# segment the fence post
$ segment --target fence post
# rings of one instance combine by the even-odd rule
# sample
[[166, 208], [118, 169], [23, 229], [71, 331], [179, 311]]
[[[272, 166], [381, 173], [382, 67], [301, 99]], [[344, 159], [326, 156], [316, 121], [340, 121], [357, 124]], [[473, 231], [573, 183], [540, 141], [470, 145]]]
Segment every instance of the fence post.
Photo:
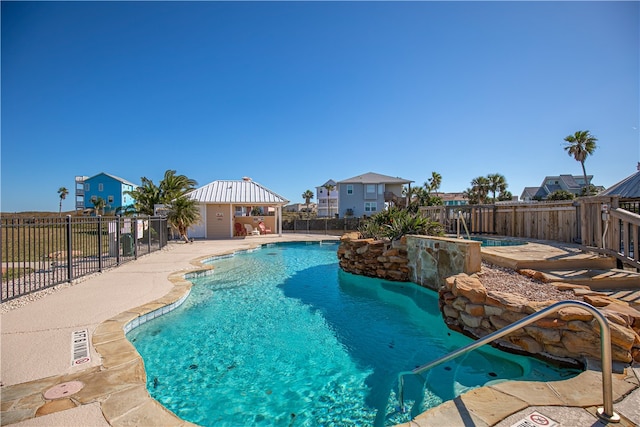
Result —
[[147, 219], [147, 232], [148, 248], [148, 252], [150, 255], [151, 251], [151, 216], [149, 215]]
[[100, 214], [98, 217], [98, 227], [97, 231], [98, 241], [98, 272], [102, 272], [103, 267], [103, 263], [102, 244], [103, 244], [102, 239], [102, 217]]
[[67, 248], [67, 275], [69, 283], [73, 280], [73, 273], [72, 256], [73, 252], [72, 247], [72, 239], [71, 216], [67, 214], [66, 219]]
[[120, 255], [121, 247], [120, 243], [121, 237], [121, 218], [118, 214], [118, 216], [116, 216], [116, 265], [120, 265]]
[[138, 219], [137, 217], [133, 219], [133, 223], [132, 225], [133, 229], [132, 231], [134, 251], [134, 259], [138, 259], [138, 251], [137, 238], [138, 240], [137, 232], [138, 226], [137, 228], [138, 223]]

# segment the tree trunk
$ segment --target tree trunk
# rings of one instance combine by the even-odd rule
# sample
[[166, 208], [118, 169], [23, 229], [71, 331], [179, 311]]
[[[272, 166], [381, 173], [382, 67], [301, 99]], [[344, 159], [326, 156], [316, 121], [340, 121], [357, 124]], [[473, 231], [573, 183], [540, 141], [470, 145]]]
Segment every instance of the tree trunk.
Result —
[[585, 186], [585, 188], [584, 192], [586, 196], [589, 196], [590, 194], [590, 186], [587, 180], [587, 176], [586, 171], [584, 164], [584, 161], [581, 161], [581, 165], [583, 170], [583, 174]]

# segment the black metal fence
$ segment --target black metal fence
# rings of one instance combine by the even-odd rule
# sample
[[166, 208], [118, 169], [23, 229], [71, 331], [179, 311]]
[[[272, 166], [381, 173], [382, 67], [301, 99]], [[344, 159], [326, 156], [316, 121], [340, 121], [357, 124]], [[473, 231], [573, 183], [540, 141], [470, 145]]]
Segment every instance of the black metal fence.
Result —
[[349, 231], [356, 231], [364, 219], [352, 217], [353, 218], [320, 218], [306, 219], [284, 220], [282, 224], [283, 231], [287, 231], [301, 233], [307, 233], [312, 232], [330, 234], [340, 234]]
[[14, 218], [3, 217], [0, 221], [0, 232], [1, 280], [2, 286], [0, 302], [3, 302], [93, 273], [136, 259], [140, 256], [159, 250], [167, 244], [168, 233], [167, 220], [163, 217], [68, 217]]

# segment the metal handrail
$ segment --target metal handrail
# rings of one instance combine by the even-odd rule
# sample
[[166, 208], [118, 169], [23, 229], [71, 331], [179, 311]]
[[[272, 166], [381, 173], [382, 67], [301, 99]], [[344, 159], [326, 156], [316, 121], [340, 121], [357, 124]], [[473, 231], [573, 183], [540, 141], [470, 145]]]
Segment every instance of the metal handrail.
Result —
[[469, 231], [467, 227], [466, 222], [463, 216], [462, 215], [462, 211], [458, 209], [457, 224], [457, 237], [460, 238], [460, 220], [461, 220], [467, 235], [467, 237], [469, 240], [471, 239]]
[[600, 325], [601, 345], [602, 373], [603, 407], [598, 409], [598, 416], [602, 419], [609, 422], [617, 422], [621, 419], [614, 411], [612, 393], [612, 370], [610, 329], [606, 319], [603, 314], [591, 305], [580, 301], [567, 300], [558, 302], [536, 313], [530, 315], [512, 324], [490, 334], [464, 347], [450, 353], [436, 360], [411, 370], [399, 373], [398, 379], [400, 411], [405, 413], [404, 400], [404, 376], [411, 374], [420, 374], [436, 366], [455, 358], [538, 320], [565, 307], [571, 306], [581, 308], [591, 313], [596, 319]]

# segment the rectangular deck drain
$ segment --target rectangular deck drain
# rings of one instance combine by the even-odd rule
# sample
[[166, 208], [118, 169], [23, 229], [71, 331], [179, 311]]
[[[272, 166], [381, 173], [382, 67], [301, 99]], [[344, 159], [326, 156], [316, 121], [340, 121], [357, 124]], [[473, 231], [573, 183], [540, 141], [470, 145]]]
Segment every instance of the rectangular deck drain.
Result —
[[82, 364], [90, 362], [90, 356], [88, 342], [88, 329], [77, 331], [72, 332], [72, 366], [76, 366]]
[[509, 427], [556, 427], [558, 426], [557, 422], [535, 411], [528, 415], [523, 419], [517, 422]]

